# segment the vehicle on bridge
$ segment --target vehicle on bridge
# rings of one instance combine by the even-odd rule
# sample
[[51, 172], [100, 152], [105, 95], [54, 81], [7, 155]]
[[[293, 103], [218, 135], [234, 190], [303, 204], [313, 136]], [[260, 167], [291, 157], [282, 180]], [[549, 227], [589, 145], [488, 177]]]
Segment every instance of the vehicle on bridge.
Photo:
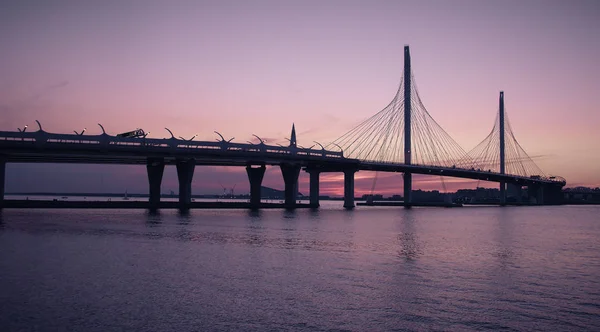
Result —
[[133, 138], [143, 137], [146, 137], [147, 133], [145, 133], [143, 129], [142, 129], [139, 128], [132, 131], [127, 132], [115, 135], [118, 137]]

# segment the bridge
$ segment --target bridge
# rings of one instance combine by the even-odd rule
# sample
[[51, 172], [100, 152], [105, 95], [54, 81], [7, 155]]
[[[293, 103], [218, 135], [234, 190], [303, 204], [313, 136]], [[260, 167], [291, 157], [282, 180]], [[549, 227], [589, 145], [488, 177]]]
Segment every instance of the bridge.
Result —
[[322, 172], [342, 172], [344, 176], [344, 208], [354, 208], [354, 174], [358, 171], [395, 172], [403, 173], [405, 206], [412, 204], [412, 173], [448, 177], [454, 177], [496, 182], [500, 185], [501, 205], [506, 204], [506, 190], [518, 193], [525, 187], [531, 199], [530, 204], [558, 204], [561, 199], [561, 189], [567, 183], [563, 178], [544, 174], [516, 140], [504, 109], [504, 93], [500, 92], [498, 113], [493, 128], [488, 136], [471, 151], [465, 152], [431, 116], [419, 97], [411, 67], [409, 47], [405, 45], [403, 78], [397, 93], [385, 108], [326, 146], [305, 148], [298, 145], [294, 125], [287, 146], [268, 144], [256, 135], [258, 143], [240, 143], [227, 140], [217, 132], [220, 139], [216, 141], [195, 141], [191, 139], [176, 138], [169, 129], [170, 138], [162, 139], [150, 138], [142, 129], [119, 135], [109, 135], [99, 123], [102, 134], [90, 135], [85, 133], [63, 134], [46, 132], [37, 120], [38, 130], [0, 131], [0, 208], [4, 202], [5, 163], [58, 163], [131, 164], [146, 165], [149, 185], [149, 208], [155, 209], [160, 206], [160, 190], [165, 165], [176, 165], [179, 187], [179, 208], [186, 209], [191, 205], [191, 185], [195, 167], [208, 165], [245, 167], [250, 184], [250, 207], [257, 208], [261, 207], [260, 190], [265, 170], [267, 165], [280, 167], [285, 185], [285, 207], [294, 208], [297, 200], [299, 172], [303, 169], [310, 174], [310, 206], [319, 207], [319, 177]]

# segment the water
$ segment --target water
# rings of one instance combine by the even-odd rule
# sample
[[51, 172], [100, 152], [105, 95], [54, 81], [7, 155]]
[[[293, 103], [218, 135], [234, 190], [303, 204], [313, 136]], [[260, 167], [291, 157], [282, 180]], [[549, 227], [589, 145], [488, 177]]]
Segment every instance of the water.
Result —
[[569, 331], [600, 331], [600, 206], [423, 208], [408, 210], [392, 207], [358, 208], [351, 212], [342, 210], [339, 202], [326, 202], [320, 211], [267, 210], [254, 213], [243, 210], [193, 210], [186, 216], [170, 210], [153, 216], [142, 210], [5, 210], [0, 213], [0, 331], [377, 331], [486, 330]]

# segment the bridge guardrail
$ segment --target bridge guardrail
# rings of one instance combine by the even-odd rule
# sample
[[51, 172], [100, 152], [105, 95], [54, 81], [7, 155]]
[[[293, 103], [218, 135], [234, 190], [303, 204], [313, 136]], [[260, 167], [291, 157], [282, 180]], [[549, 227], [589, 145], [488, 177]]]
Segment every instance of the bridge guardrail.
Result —
[[155, 148], [186, 149], [195, 149], [251, 152], [274, 154], [280, 154], [306, 156], [328, 158], [344, 158], [343, 152], [339, 151], [320, 150], [304, 148], [277, 146], [264, 144], [250, 144], [230, 142], [194, 141], [181, 140], [174, 138], [160, 139], [143, 137], [139, 138], [111, 136], [104, 133], [100, 135], [64, 134], [59, 134], [49, 133], [42, 131], [35, 132], [0, 132], [0, 141], [23, 142], [31, 143], [40, 146], [70, 144], [81, 144], [87, 146], [91, 145], [96, 146], [101, 145], [106, 147], [115, 146], [131, 146]]

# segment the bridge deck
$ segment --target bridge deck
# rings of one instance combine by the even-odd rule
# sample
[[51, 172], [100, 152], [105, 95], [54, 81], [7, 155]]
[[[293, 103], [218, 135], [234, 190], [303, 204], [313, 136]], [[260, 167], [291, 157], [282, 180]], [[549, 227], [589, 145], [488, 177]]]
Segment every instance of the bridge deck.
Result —
[[30, 133], [0, 132], [0, 155], [6, 162], [23, 163], [76, 163], [99, 164], [136, 164], [143, 165], [147, 163], [148, 158], [162, 158], [166, 164], [173, 164], [182, 159], [194, 159], [197, 165], [242, 166], [253, 164], [278, 165], [284, 163], [292, 163], [311, 169], [316, 169], [322, 172], [339, 172], [347, 169], [388, 172], [407, 172], [418, 174], [434, 175], [527, 185], [539, 184], [565, 186], [564, 180], [555, 178], [527, 177], [503, 174], [480, 170], [454, 167], [443, 167], [431, 165], [409, 165], [398, 163], [386, 163], [345, 158], [341, 151], [334, 151], [276, 146], [264, 144], [251, 144], [220, 142], [186, 141], [172, 138], [168, 139], [153, 139], [127, 138], [105, 135], [88, 135], [54, 134], [39, 131]]

